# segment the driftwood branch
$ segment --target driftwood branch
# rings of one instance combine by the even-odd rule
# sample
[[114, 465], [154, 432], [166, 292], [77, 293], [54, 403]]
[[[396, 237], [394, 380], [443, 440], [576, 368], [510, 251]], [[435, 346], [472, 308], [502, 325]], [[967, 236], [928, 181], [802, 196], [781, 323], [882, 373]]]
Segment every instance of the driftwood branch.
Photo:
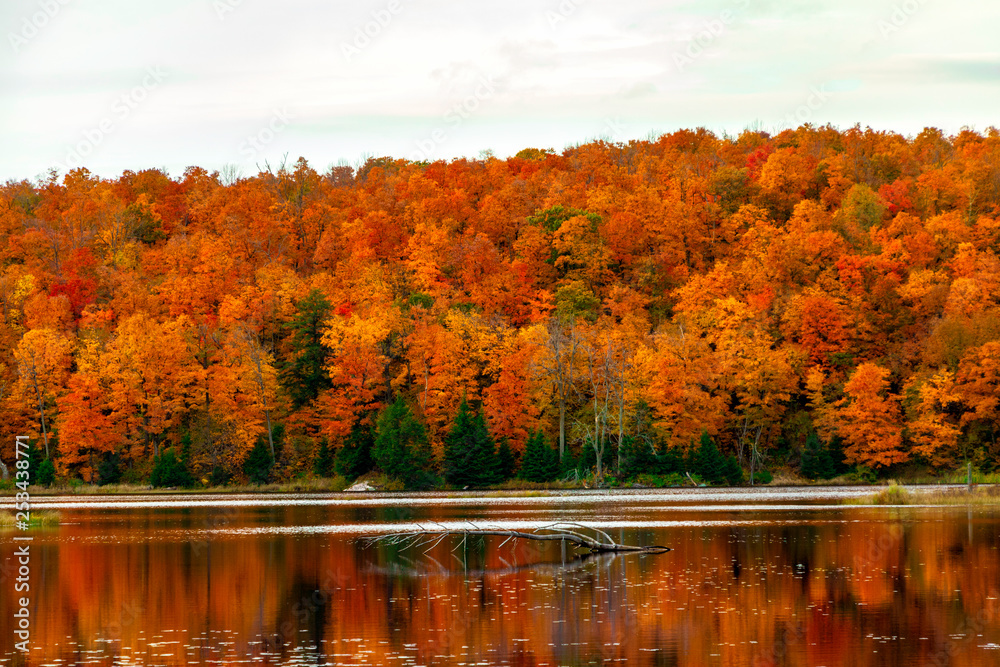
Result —
[[[498, 559], [505, 566], [494, 568], [463, 569], [458, 573], [464, 578], [474, 578], [504, 576], [526, 572], [557, 574], [563, 574], [583, 569], [589, 566], [608, 567], [616, 559], [631, 555], [641, 555], [642, 552], [614, 553], [596, 553], [587, 552], [578, 554], [562, 562], [533, 562], [521, 564], [508, 562], [502, 558]], [[387, 566], [369, 566], [364, 571], [382, 575], [416, 578], [453, 576], [456, 571], [450, 570], [429, 556], [424, 556], [432, 561], [433, 566], [423, 566], [415, 564], [407, 565], [395, 564]], [[404, 558], [408, 563], [413, 562]]]
[[426, 547], [425, 552], [432, 549], [449, 536], [462, 536], [463, 540], [456, 549], [470, 536], [498, 536], [507, 538], [502, 545], [513, 539], [522, 539], [538, 541], [554, 541], [568, 543], [587, 550], [591, 553], [620, 553], [624, 552], [656, 554], [671, 551], [669, 547], [656, 545], [640, 546], [618, 544], [604, 531], [574, 523], [560, 522], [541, 527], [532, 532], [502, 529], [494, 527], [481, 527], [470, 523], [468, 528], [448, 528], [439, 524], [436, 528], [420, 526], [414, 530], [368, 538], [369, 543], [384, 543], [422, 548]]

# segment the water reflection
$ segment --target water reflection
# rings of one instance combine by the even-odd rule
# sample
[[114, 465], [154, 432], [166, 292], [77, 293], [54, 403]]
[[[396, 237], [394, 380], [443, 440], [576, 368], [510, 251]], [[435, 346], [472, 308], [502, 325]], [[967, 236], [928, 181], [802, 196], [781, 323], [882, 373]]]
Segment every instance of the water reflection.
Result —
[[[227, 504], [103, 507], [99, 504], [63, 509], [63, 526], [36, 533], [32, 565], [32, 664], [244, 664], [430, 665], [435, 664], [536, 665], [630, 664], [643, 665], [1000, 665], [1000, 513], [984, 508], [877, 508], [795, 505], [779, 497], [780, 507], [741, 506], [670, 503], [640, 495], [558, 507], [534, 501], [393, 507], [383, 504]], [[628, 544], [669, 544], [668, 554], [584, 557], [555, 543], [504, 542], [503, 538], [448, 539], [428, 550], [383, 543], [367, 547], [361, 538], [432, 520], [450, 526], [472, 521], [508, 526], [542, 525], [569, 508]], [[12, 587], [3, 583], [0, 622], [0, 661], [12, 663]]]

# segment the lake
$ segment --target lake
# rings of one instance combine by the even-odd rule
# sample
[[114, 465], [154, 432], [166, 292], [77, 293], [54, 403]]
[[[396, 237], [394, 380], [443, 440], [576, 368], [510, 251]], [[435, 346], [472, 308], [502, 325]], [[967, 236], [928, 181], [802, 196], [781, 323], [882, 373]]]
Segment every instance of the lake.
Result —
[[[868, 487], [562, 492], [506, 497], [498, 494], [61, 496], [33, 498], [33, 510], [58, 509], [61, 523], [30, 530], [30, 651], [26, 664], [15, 650], [14, 537], [23, 534], [5, 529], [0, 616], [0, 664], [195, 665], [805, 665], [1000, 665], [1000, 507], [929, 506], [875, 507], [841, 505], [842, 499], [872, 493]], [[418, 527], [536, 529], [560, 520], [601, 529], [623, 544], [671, 546], [669, 554], [580, 557], [578, 549], [550, 543], [490, 537], [450, 537], [415, 547], [386, 536]]]

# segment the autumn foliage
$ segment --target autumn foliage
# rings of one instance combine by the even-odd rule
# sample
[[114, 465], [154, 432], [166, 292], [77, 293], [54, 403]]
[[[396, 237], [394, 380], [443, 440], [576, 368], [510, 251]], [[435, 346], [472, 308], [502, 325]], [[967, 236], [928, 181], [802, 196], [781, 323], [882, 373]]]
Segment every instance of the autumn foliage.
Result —
[[492, 436], [521, 454], [531, 433], [541, 433], [561, 451], [619, 469], [628, 438], [644, 438], [658, 448], [692, 446], [704, 431], [749, 469], [775, 459], [796, 462], [811, 432], [840, 443], [849, 463], [882, 469], [911, 460], [946, 465], [969, 459], [985, 469], [998, 465], [1000, 349], [1000, 133], [964, 131], [951, 137], [929, 127], [914, 138], [870, 130], [804, 126], [775, 135], [748, 131], [733, 139], [686, 129], [645, 142], [583, 144], [561, 152], [527, 150], [511, 158], [422, 163], [380, 158], [319, 173], [304, 162], [229, 182], [194, 166], [177, 179], [152, 169], [105, 181], [82, 169], [36, 182], [7, 182], [0, 191], [0, 458], [10, 461], [13, 435], [28, 433], [49, 449], [60, 475], [94, 479], [101, 462], [113, 457], [141, 478], [165, 450], [186, 445], [186, 462], [200, 480], [219, 470], [236, 476], [258, 440], [267, 445], [279, 477], [308, 473], [323, 440], [335, 451], [359, 428], [375, 428], [378, 415], [402, 400], [425, 431], [430, 452], [438, 462], [462, 400], [481, 415]]

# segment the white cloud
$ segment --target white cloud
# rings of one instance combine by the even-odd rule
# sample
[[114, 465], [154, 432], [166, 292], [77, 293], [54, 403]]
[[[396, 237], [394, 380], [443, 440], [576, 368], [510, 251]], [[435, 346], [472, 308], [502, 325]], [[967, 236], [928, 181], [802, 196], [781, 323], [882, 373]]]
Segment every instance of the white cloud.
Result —
[[[984, 2], [929, 3], [925, 0], [845, 0], [841, 2], [754, 0], [671, 1], [515, 0], [505, 3], [457, 3], [434, 0], [329, 1], [191, 0], [152, 4], [121, 0], [50, 0], [61, 8], [27, 39], [21, 33], [39, 10], [41, 0], [9, 0], [0, 10], [5, 49], [0, 50], [0, 122], [7, 130], [0, 158], [0, 179], [33, 177], [58, 161], [139, 82], [148, 66], [161, 66], [170, 76], [86, 158], [87, 167], [109, 177], [128, 169], [166, 165], [176, 174], [193, 162], [212, 169], [240, 160], [240, 142], [266, 125], [275, 108], [294, 109], [295, 119], [264, 151], [271, 162], [303, 155], [318, 167], [366, 153], [410, 156], [416, 143], [473, 90], [482, 76], [498, 80], [498, 90], [437, 147], [437, 156], [474, 155], [486, 147], [506, 155], [528, 145], [558, 148], [600, 135], [609, 118], [621, 118], [632, 137], [694, 125], [736, 132], [760, 119], [767, 127], [808, 104], [811, 87], [826, 85], [833, 93], [808, 120], [845, 126], [859, 122], [910, 134], [929, 124], [953, 132], [966, 123], [983, 128], [995, 122], [1000, 64], [992, 27], [999, 23], [1000, 7]], [[367, 43], [348, 59], [343, 50], [368, 28]], [[681, 68], [675, 58], [696, 42], [698, 56]]]

